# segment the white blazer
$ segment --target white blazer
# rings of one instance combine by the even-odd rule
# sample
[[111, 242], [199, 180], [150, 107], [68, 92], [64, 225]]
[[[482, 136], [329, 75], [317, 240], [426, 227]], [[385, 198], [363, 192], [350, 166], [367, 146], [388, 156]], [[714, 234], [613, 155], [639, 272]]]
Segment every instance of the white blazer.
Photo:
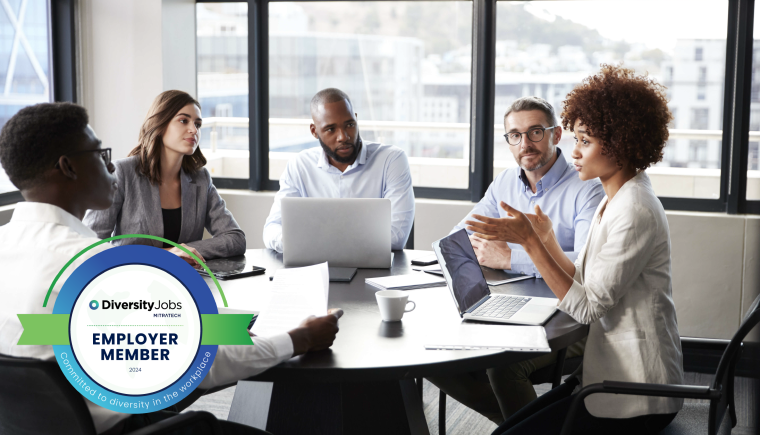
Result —
[[[579, 322], [590, 325], [583, 363], [582, 386], [597, 383], [605, 380], [669, 384], [681, 384], [683, 380], [683, 362], [675, 309], [672, 297], [669, 229], [664, 210], [652, 187], [649, 177], [643, 171], [623, 185], [611, 202], [606, 196], [599, 205], [592, 222], [587, 243], [576, 260], [574, 282], [558, 307]], [[684, 399], [604, 394], [594, 394], [584, 400], [591, 415], [602, 418], [628, 418], [642, 415], [675, 413], [681, 409]]]

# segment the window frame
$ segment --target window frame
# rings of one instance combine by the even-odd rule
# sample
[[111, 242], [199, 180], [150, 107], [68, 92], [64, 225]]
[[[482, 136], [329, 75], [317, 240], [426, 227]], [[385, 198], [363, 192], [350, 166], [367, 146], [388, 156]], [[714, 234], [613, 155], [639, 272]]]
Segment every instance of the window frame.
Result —
[[[51, 71], [50, 78], [53, 97], [54, 102], [77, 102], [76, 71], [76, 11], [75, 0], [47, 0], [48, 26], [49, 61]], [[4, 206], [25, 201], [19, 190], [15, 190], [10, 192], [0, 193], [0, 206]]]
[[[752, 70], [754, 0], [729, 0], [727, 27], [721, 160], [720, 192], [719, 199], [666, 197], [659, 198], [666, 210], [709, 212], [719, 212], [731, 214], [760, 213], [760, 201], [746, 199], [751, 78]], [[473, 0], [471, 109], [469, 188], [465, 189], [414, 187], [415, 197], [420, 198], [480, 201], [493, 179], [493, 162], [494, 148], [492, 126], [488, 124], [494, 117], [496, 18], [497, 0]], [[248, 189], [256, 191], [279, 191], [279, 181], [269, 179], [268, 138], [268, 6], [271, 1], [293, 1], [286, 0], [196, 0], [196, 3], [247, 2], [249, 10], [248, 18], [249, 114], [249, 138], [250, 142], [249, 179], [215, 178], [214, 183], [218, 188]], [[342, 1], [363, 1], [359, 0], [337, 0]]]

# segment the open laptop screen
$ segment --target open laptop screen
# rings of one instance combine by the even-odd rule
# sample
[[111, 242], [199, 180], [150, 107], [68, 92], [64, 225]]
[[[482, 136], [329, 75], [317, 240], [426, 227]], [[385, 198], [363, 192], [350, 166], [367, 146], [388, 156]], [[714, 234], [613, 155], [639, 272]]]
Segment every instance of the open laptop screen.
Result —
[[461, 315], [473, 305], [490, 293], [489, 289], [466, 231], [462, 229], [434, 243], [434, 248], [437, 254], [445, 277]]

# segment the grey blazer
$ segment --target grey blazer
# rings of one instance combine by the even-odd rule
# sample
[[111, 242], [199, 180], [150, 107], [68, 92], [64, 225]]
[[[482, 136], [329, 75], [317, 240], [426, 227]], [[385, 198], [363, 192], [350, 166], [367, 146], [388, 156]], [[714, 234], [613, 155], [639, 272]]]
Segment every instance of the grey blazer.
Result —
[[[178, 242], [193, 247], [206, 259], [244, 254], [246, 249], [245, 235], [230, 212], [226, 209], [225, 202], [218, 193], [206, 168], [202, 168], [194, 174], [188, 174], [183, 169], [180, 175], [182, 208], [181, 229]], [[111, 207], [102, 211], [88, 210], [83, 220], [101, 239], [122, 234], [145, 234], [163, 237], [164, 231], [159, 190], [159, 186], [151, 184], [147, 177], [138, 172], [138, 156], [115, 161], [118, 189]], [[130, 244], [152, 245], [161, 248], [162, 242], [148, 239], [121, 239], [111, 242], [115, 245]], [[204, 228], [214, 237], [202, 241]]]

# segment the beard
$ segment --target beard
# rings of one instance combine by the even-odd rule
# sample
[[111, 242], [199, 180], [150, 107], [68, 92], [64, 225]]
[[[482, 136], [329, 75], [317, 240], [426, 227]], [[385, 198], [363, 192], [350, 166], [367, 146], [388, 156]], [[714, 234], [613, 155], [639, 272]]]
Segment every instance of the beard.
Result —
[[354, 162], [358, 155], [361, 149], [362, 143], [361, 138], [357, 137], [356, 143], [350, 146], [352, 147], [353, 151], [349, 156], [343, 157], [337, 154], [337, 149], [344, 149], [348, 147], [345, 145], [341, 145], [334, 151], [331, 149], [318, 137], [319, 143], [326, 155], [331, 159], [339, 163], [350, 164]]
[[515, 159], [517, 163], [523, 170], [531, 172], [539, 169], [543, 167], [550, 162], [552, 158], [556, 153], [556, 146], [552, 146], [547, 152], [540, 155], [539, 162], [531, 166], [524, 166], [521, 162], [522, 158], [525, 154], [529, 154], [538, 152], [538, 150], [534, 148], [527, 149], [524, 153], [520, 153]]

